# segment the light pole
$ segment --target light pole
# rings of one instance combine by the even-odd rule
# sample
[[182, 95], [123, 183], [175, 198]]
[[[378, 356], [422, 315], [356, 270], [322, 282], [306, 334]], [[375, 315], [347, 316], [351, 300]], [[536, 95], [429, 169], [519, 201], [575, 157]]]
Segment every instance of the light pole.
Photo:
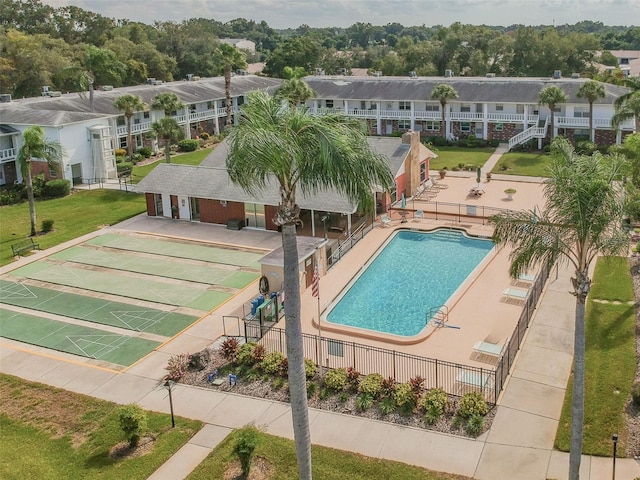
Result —
[[166, 380], [164, 384], [164, 387], [168, 390], [170, 406], [172, 428], [175, 428], [175, 422], [173, 406], [172, 397], [172, 389], [174, 382], [171, 380]]
[[613, 447], [613, 466], [612, 479], [615, 480], [615, 476], [616, 458], [616, 454], [618, 437], [617, 433], [612, 435]]

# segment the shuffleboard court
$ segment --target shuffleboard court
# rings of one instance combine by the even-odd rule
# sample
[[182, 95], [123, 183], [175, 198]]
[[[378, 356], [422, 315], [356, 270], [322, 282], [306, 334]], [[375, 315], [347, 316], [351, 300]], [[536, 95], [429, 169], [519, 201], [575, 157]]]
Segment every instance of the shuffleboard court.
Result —
[[0, 309], [0, 329], [3, 337], [26, 343], [32, 344], [59, 351], [112, 363], [123, 366], [129, 366], [158, 347], [160, 343], [145, 339], [116, 334], [98, 329], [77, 325], [12, 311], [5, 309]]
[[62, 292], [51, 289], [0, 280], [0, 302], [7, 304], [77, 319], [95, 323], [109, 325], [130, 330], [147, 332], [168, 337], [173, 336], [196, 321], [197, 317], [138, 306], [70, 293]]
[[103, 234], [84, 243], [91, 245], [156, 254], [160, 255], [205, 261], [215, 263], [242, 266], [260, 270], [259, 261], [265, 254], [250, 252], [194, 243], [186, 243], [162, 239], [144, 238], [114, 234]]
[[229, 298], [232, 294], [217, 291], [207, 290], [205, 286], [169, 284], [152, 280], [144, 280], [113, 272], [97, 271], [64, 265], [53, 264], [45, 260], [34, 262], [10, 272], [10, 276], [27, 278], [94, 291], [170, 305], [189, 307], [204, 311], [210, 311]]
[[175, 257], [171, 259], [142, 257], [131, 251], [122, 251], [116, 252], [104, 250], [99, 250], [89, 247], [76, 246], [52, 255], [51, 258], [102, 267], [190, 281], [236, 288], [243, 288], [260, 276], [257, 272], [240, 271], [237, 267], [217, 268], [213, 266], [204, 264], [193, 264]]

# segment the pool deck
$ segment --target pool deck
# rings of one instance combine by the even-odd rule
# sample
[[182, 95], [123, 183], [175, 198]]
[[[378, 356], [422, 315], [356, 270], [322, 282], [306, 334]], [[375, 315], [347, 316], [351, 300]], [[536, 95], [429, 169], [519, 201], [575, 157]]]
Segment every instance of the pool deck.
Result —
[[[491, 430], [474, 440], [313, 409], [309, 413], [312, 443], [484, 480], [542, 480], [548, 478], [563, 480], [568, 477], [568, 454], [553, 450], [553, 443], [567, 383], [571, 370], [575, 301], [569, 292], [571, 271], [561, 268], [546, 286], [499, 403]], [[167, 391], [160, 384], [168, 360], [173, 354], [197, 351], [211, 344], [222, 332], [222, 318], [255, 295], [252, 289], [246, 289], [207, 317], [123, 372], [116, 372], [85, 363], [70, 355], [57, 354], [4, 339], [0, 339], [0, 371], [12, 375], [123, 404], [135, 402], [147, 409], [169, 413]], [[153, 480], [176, 480], [185, 478], [231, 430], [251, 422], [264, 426], [270, 434], [293, 438], [290, 405], [178, 384], [173, 391], [175, 414], [204, 421], [206, 426], [149, 478]], [[510, 281], [506, 275], [506, 252], [499, 253], [451, 312], [450, 324], [466, 322], [459, 333], [442, 329], [433, 334], [445, 347], [429, 346], [429, 353], [439, 350], [459, 350], [460, 359], [468, 356], [474, 343], [482, 338], [485, 331], [504, 328], [503, 322], [517, 315], [519, 308], [503, 303], [499, 297]], [[118, 225], [117, 229], [275, 249], [280, 244], [280, 236], [271, 232], [229, 231], [221, 227], [151, 219], [141, 215]], [[347, 282], [353, 269], [347, 264], [363, 261], [391, 232], [390, 228], [376, 228], [349, 261], [345, 257], [321, 282], [321, 301], [339, 290], [338, 275]], [[611, 458], [583, 456], [580, 478], [587, 480], [611, 478]], [[442, 193], [441, 201], [462, 202], [472, 179], [451, 176], [444, 179], [451, 187]], [[528, 208], [542, 204], [535, 185], [530, 190], [524, 184], [516, 186], [518, 193], [512, 202], [512, 208]], [[640, 476], [640, 464], [635, 459], [617, 459], [616, 479], [627, 480]], [[39, 253], [0, 269], [2, 273], [80, 242], [83, 238]], [[308, 292], [303, 295], [303, 313], [310, 326], [317, 300]], [[489, 187], [501, 192], [506, 188], [493, 177]], [[432, 219], [414, 223], [427, 228], [436, 224]], [[488, 227], [473, 225], [470, 232], [486, 232]], [[490, 201], [489, 190], [477, 202]], [[482, 319], [484, 327], [474, 326], [473, 319]], [[394, 228], [402, 225], [394, 220]]]

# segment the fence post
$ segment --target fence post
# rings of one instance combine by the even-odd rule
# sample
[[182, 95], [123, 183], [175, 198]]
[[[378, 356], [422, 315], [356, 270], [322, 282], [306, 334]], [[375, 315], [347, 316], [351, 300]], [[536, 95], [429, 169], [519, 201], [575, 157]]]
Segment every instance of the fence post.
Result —
[[356, 365], [356, 346], [355, 342], [351, 342], [352, 346], [353, 356], [353, 367], [356, 371], [357, 370]]
[[392, 352], [392, 364], [393, 378], [396, 379], [396, 352], [394, 349]]
[[439, 384], [438, 379], [439, 375], [438, 373], [439, 371], [438, 360], [436, 357], [435, 362], [435, 388], [439, 388]]

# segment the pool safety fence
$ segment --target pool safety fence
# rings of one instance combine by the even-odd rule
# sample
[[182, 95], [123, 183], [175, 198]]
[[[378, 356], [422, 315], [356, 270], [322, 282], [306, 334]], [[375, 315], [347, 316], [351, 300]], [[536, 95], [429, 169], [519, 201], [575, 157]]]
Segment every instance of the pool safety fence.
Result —
[[[303, 334], [303, 357], [312, 359], [317, 365], [328, 368], [352, 368], [364, 375], [375, 373], [381, 374], [384, 378], [392, 377], [399, 383], [404, 383], [418, 376], [424, 378], [424, 389], [440, 387], [451, 395], [460, 396], [470, 391], [480, 392], [489, 404], [495, 404], [504, 386], [516, 354], [520, 347], [525, 332], [529, 324], [551, 268], [546, 265], [537, 276], [531, 287], [530, 293], [524, 305], [516, 327], [502, 356], [498, 359], [496, 366], [486, 368], [467, 365], [404, 353], [393, 350], [360, 344], [355, 342], [333, 339], [323, 335]], [[286, 355], [286, 337], [284, 329], [272, 328], [265, 332], [259, 341], [265, 348], [267, 353], [278, 351]]]
[[352, 233], [349, 237], [342, 241], [339, 239], [331, 244], [330, 247], [331, 251], [327, 255], [327, 266], [329, 269], [334, 265], [369, 232], [373, 229], [373, 223], [368, 223], [366, 218], [363, 218], [353, 229]]
[[508, 209], [504, 209], [492, 207], [469, 204], [450, 203], [446, 202], [428, 201], [430, 202], [421, 202], [420, 207], [424, 219], [449, 220], [461, 223], [480, 223], [483, 225], [487, 224], [490, 216], [509, 211]]

